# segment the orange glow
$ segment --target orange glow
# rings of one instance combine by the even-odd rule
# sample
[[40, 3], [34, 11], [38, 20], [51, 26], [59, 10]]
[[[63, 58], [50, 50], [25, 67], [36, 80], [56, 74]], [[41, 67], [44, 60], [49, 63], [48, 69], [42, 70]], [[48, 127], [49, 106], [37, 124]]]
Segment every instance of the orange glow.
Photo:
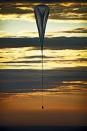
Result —
[[[44, 95], [44, 109], [43, 111], [41, 107], [42, 105], [42, 95], [38, 96], [38, 92], [36, 93], [17, 93], [13, 94], [9, 93], [5, 94], [0, 94], [1, 103], [0, 101], [1, 106], [0, 111], [0, 123], [4, 123], [4, 125], [66, 125], [73, 124], [71, 125], [85, 124], [86, 119], [78, 119], [82, 116], [83, 116], [87, 115], [87, 102], [86, 104], [87, 95], [83, 93], [84, 94], [79, 95], [73, 94], [68, 94], [54, 95], [50, 93], [50, 95]], [[72, 118], [74, 117], [75, 119]]]
[[[42, 92], [37, 92], [35, 93], [12, 93], [14, 94], [10, 93], [5, 93], [0, 95], [2, 99], [1, 104], [2, 102], [2, 108], [0, 108], [0, 112], [18, 111], [24, 111], [41, 110], [42, 98]], [[65, 94], [66, 95], [58, 93], [60, 95], [51, 94], [51, 92], [44, 92], [44, 102], [45, 110], [73, 110], [84, 111], [82, 110], [86, 111], [87, 110], [87, 106], [85, 102], [85, 101], [87, 97], [85, 93], [84, 95], [84, 93], [80, 95], [74, 94], [69, 95]], [[6, 96], [8, 97], [5, 97]]]

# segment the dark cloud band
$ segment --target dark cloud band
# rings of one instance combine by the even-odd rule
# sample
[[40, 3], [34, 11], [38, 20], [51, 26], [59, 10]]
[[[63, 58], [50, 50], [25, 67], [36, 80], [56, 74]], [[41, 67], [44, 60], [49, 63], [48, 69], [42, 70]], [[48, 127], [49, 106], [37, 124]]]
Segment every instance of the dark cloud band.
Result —
[[[70, 38], [66, 37], [55, 37], [51, 38], [47, 38], [45, 39], [45, 43], [44, 47], [50, 49], [87, 49], [87, 38], [85, 37], [68, 37]], [[38, 49], [40, 49], [40, 45], [41, 46], [38, 38], [0, 38], [0, 48], [7, 48], [5, 47], [10, 48], [25, 47], [34, 47]]]
[[[42, 3], [50, 2], [54, 2], [52, 3], [57, 2], [87, 2], [86, 0], [20, 0], [20, 2], [44, 2]], [[18, 0], [0, 0], [0, 2], [18, 2]]]
[[[9, 92], [9, 91], [12, 92], [16, 92], [20, 91], [22, 92], [26, 91], [28, 92], [29, 90], [29, 86], [32, 92], [32, 89], [41, 89], [41, 70], [17, 70], [19, 69], [15, 70], [15, 69], [13, 70], [0, 70], [0, 91]], [[60, 84], [64, 81], [87, 81], [87, 68], [81, 67], [76, 67], [72, 68], [66, 68], [62, 69], [64, 68], [57, 70], [58, 69], [51, 70], [47, 70], [45, 71], [44, 69], [44, 81], [45, 81], [44, 85], [44, 89], [47, 88], [47, 89], [56, 87], [57, 85], [59, 88]]]

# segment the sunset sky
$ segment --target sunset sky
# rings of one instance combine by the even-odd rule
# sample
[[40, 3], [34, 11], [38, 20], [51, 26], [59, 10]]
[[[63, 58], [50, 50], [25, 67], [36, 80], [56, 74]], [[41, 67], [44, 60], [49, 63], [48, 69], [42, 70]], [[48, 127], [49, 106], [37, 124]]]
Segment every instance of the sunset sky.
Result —
[[[0, 125], [54, 125], [86, 125], [87, 123], [87, 69], [87, 2], [84, 0], [71, 0], [71, 3], [69, 0], [65, 0], [61, 2], [61, 0], [53, 2], [49, 0], [41, 3], [39, 0], [5, 0], [0, 1], [0, 103], [2, 108], [0, 108]], [[37, 27], [34, 14], [34, 7], [39, 4], [45, 4], [49, 6], [50, 10], [49, 18], [48, 19], [46, 29], [44, 47], [44, 89], [42, 94], [41, 77], [41, 51], [41, 47], [39, 39]], [[43, 94], [44, 100], [44, 112], [41, 108], [42, 104], [42, 96]]]
[[[87, 3], [81, 2], [57, 2], [53, 3], [44, 3], [50, 7], [50, 13], [47, 25], [45, 38], [49, 38], [50, 45], [55, 45], [54, 40], [55, 42], [55, 38], [62, 37], [66, 37], [67, 39], [70, 37], [81, 37], [79, 38], [86, 37], [87, 35]], [[34, 13], [34, 6], [39, 4], [41, 3], [29, 2], [3, 2], [1, 3], [0, 4], [0, 37], [3, 38], [33, 38], [34, 40], [33, 41], [35, 42], [34, 38], [38, 37], [38, 32], [35, 20]], [[35, 50], [35, 46], [37, 46], [39, 42], [39, 40], [33, 48], [31, 41], [29, 44], [30, 48], [28, 47], [15, 48], [16, 44], [16, 41], [14, 48], [7, 48], [0, 49], [0, 63], [1, 61], [0, 68], [3, 69], [3, 68], [8, 69], [13, 68], [17, 69], [21, 68], [22, 69], [40, 69], [41, 64], [39, 64], [41, 59], [40, 56], [41, 55], [40, 48], [38, 48], [39, 51], [37, 52], [37, 47]], [[54, 68], [65, 67], [86, 66], [87, 64], [87, 50], [81, 50], [83, 49], [77, 50], [78, 49], [75, 50], [63, 48], [63, 50], [56, 50], [56, 48], [53, 52], [52, 49], [47, 48], [44, 52], [45, 57], [48, 57], [44, 60], [46, 67], [46, 69], [50, 69]], [[79, 45], [84, 46], [86, 46], [86, 38], [82, 39], [83, 43], [79, 43]], [[4, 40], [3, 44], [0, 44], [0, 46], [4, 47], [4, 44], [7, 42]], [[77, 48], [78, 41], [76, 38], [76, 46], [75, 48]], [[65, 46], [69, 43], [63, 41], [65, 45]], [[17, 46], [19, 46], [23, 43], [18, 43]], [[8, 47], [9, 43], [8, 41], [6, 48], [7, 47]], [[73, 43], [72, 41], [71, 46], [75, 43], [75, 42]], [[60, 43], [59, 42], [55, 44], [57, 45], [56, 46]], [[45, 46], [48, 44], [46, 42]], [[31, 59], [26, 59], [29, 57]], [[10, 42], [11, 46], [14, 46], [11, 44]], [[52, 38], [53, 42], [51, 40]]]
[[[56, 3], [46, 3], [50, 8], [50, 14], [46, 30], [46, 37], [58, 37], [63, 36], [70, 37], [74, 36], [79, 37], [86, 37], [87, 35], [87, 3], [80, 2], [74, 3], [76, 2], [68, 2], [62, 3], [58, 2]], [[0, 37], [29, 37], [36, 37], [38, 36], [37, 29], [34, 16], [34, 6], [40, 3], [24, 2], [3, 2], [1, 3], [0, 4]]]

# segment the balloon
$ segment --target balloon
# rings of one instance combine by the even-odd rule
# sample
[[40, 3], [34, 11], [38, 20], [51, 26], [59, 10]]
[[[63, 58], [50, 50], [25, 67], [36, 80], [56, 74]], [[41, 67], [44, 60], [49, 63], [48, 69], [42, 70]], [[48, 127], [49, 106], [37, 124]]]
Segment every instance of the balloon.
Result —
[[[41, 45], [42, 59], [42, 93], [43, 91], [43, 46], [45, 31], [46, 25], [49, 13], [49, 7], [46, 5], [39, 5], [35, 6], [34, 10], [36, 21], [37, 26], [40, 40]], [[43, 102], [43, 94], [42, 97], [42, 109], [44, 109]]]
[[46, 5], [37, 5], [36, 7], [35, 5], [34, 11], [36, 20], [37, 28], [38, 28], [39, 36], [41, 44], [41, 51], [43, 48], [43, 44], [45, 32], [46, 25], [49, 13], [49, 7]]

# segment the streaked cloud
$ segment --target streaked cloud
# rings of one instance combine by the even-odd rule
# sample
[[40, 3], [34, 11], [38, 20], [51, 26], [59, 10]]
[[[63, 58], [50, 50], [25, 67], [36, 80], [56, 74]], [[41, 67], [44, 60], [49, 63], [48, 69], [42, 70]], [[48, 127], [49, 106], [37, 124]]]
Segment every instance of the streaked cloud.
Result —
[[57, 18], [60, 19], [87, 19], [87, 17], [85, 17], [84, 18], [84, 14], [86, 16], [87, 12], [87, 3], [83, 4], [84, 3], [71, 3], [67, 2], [69, 3], [60, 3], [53, 5], [54, 6], [50, 8], [52, 8], [50, 18], [57, 19]]
[[[0, 62], [0, 68], [3, 69], [21, 69], [19, 68], [24, 69], [22, 68], [28, 69], [32, 69], [41, 70], [41, 57], [37, 57], [40, 56], [41, 56], [41, 52], [38, 48], [38, 52], [37, 49], [33, 49], [30, 47], [22, 47], [20, 48], [11, 48], [1, 49], [0, 52], [0, 57], [1, 55]], [[44, 60], [45, 70], [58, 68], [59, 70], [59, 68], [72, 67], [86, 67], [87, 63], [87, 50], [67, 50], [69, 49], [61, 50], [53, 50], [45, 49], [44, 52], [44, 56], [45, 54]], [[24, 53], [25, 51], [25, 55]]]
[[[69, 2], [71, 3], [67, 2], [69, 3], [53, 3], [53, 4], [51, 3], [47, 4], [50, 8], [50, 17], [48, 18], [53, 19], [82, 19], [87, 20], [87, 3], [73, 3]], [[10, 3], [4, 4], [6, 3], [1, 3], [0, 5], [1, 11], [2, 17], [4, 17], [3, 15], [12, 14], [10, 15], [14, 14], [18, 14], [19, 16], [25, 14], [33, 14], [33, 10], [34, 6], [38, 4], [39, 3], [20, 3], [16, 4], [14, 3]]]
[[[54, 32], [50, 31], [52, 32], [47, 32], [45, 33], [45, 37], [49, 38], [53, 37], [51, 38], [56, 37], [64, 37], [62, 36], [67, 37], [87, 37], [87, 28], [77, 28], [75, 29], [62, 31], [58, 31]], [[27, 31], [22, 31], [15, 33], [13, 33], [2, 31], [0, 33], [0, 38], [32, 38], [39, 37], [38, 32], [34, 32], [36, 31], [32, 32], [34, 31], [31, 32]]]
[[22, 32], [18, 32], [16, 35], [16, 37], [26, 37], [31, 38], [38, 37], [38, 32], [32, 32], [24, 31], [20, 31]]
[[0, 14], [0, 19], [3, 20], [21, 20], [19, 21], [24, 20], [27, 21], [25, 20], [30, 21], [35, 21], [34, 18], [34, 14], [32, 13], [28, 14], [24, 14], [20, 15], [15, 13], [13, 14], [5, 14], [7, 15], [3, 14]]
[[2, 5], [1, 11], [0, 9], [1, 14], [16, 14], [14, 13], [19, 14], [33, 13], [31, 12], [33, 11], [29, 8], [23, 7], [18, 7], [11, 5], [7, 6], [7, 5], [3, 6]]
[[6, 38], [11, 37], [13, 37], [13, 35], [7, 32], [0, 31], [0, 36], [1, 38], [6, 37]]
[[[57, 95], [68, 94], [74, 94], [72, 95], [76, 94], [79, 95], [80, 93], [84, 93], [85, 96], [87, 92], [87, 89], [85, 87], [87, 84], [87, 82], [85, 81], [73, 81], [69, 80], [71, 81], [60, 81], [58, 85], [56, 83], [55, 87], [46, 89], [45, 87], [43, 90], [43, 96]], [[23, 97], [24, 94], [25, 96], [28, 91], [28, 96], [30, 96], [29, 99], [32, 99], [32, 97], [37, 96], [42, 96], [42, 89], [40, 88], [34, 89], [36, 88], [32, 88], [32, 90], [30, 89], [25, 88], [23, 89], [24, 88], [20, 89], [21, 88], [17, 89], [19, 90], [15, 89], [10, 90], [10, 93], [8, 89], [4, 94], [4, 92], [0, 93], [0, 100], [3, 99], [5, 100], [6, 99], [10, 96], [8, 95], [14, 95], [12, 96], [16, 95], [17, 98], [18, 96], [18, 94], [21, 93], [21, 97]], [[5, 83], [3, 82], [8, 83], [14, 84], [16, 82], [20, 82], [20, 80], [12, 81], [7, 80], [7, 81], [5, 80], [1, 82], [0, 83]], [[25, 79], [24, 81], [26, 82]], [[26, 97], [27, 99], [27, 96]]]
[[[47, 92], [48, 92], [59, 95], [57, 94], [70, 93], [77, 93], [81, 91], [82, 92], [86, 93], [87, 89], [86, 90], [87, 84], [87, 68], [85, 67], [71, 67], [69, 68], [64, 68], [49, 70], [44, 71], [44, 91]], [[41, 82], [41, 70], [31, 70], [27, 69], [23, 70], [13, 69], [9, 70], [4, 69], [6, 70], [0, 70], [0, 82], [1, 88], [0, 86], [0, 91], [5, 92], [24, 92], [24, 93], [27, 92], [40, 92], [42, 91]]]
[[83, 28], [79, 28], [69, 31], [71, 30], [67, 31], [63, 31], [66, 33], [87, 33], [87, 27]]

